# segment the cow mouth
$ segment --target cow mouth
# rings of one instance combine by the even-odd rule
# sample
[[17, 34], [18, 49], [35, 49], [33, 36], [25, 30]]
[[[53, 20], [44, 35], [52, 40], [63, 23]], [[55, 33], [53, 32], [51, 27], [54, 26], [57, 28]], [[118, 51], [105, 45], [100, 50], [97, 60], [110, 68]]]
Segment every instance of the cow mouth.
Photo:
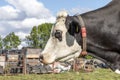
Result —
[[55, 56], [51, 55], [52, 56], [48, 55], [42, 55], [39, 57], [39, 61], [44, 64], [50, 64], [54, 62], [55, 60]]
[[40, 60], [41, 63], [46, 64], [50, 64], [54, 62], [53, 60], [53, 62], [49, 62], [43, 59], [44, 60]]
[[54, 62], [50, 62], [50, 63], [44, 60], [41, 62], [44, 64], [52, 64]]

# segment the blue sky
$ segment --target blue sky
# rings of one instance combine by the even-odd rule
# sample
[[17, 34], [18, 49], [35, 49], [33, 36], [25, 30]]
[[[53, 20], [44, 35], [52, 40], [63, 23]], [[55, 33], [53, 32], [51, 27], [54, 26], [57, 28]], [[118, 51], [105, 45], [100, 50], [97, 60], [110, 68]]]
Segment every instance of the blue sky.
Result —
[[69, 10], [73, 8], [80, 7], [85, 8], [96, 9], [105, 5], [111, 1], [112, 0], [38, 0], [42, 2], [43, 2], [44, 5], [55, 13], [60, 10], [65, 8], [65, 9]]
[[[75, 0], [77, 1], [73, 0], [38, 0], [38, 1], [43, 3], [45, 7], [52, 11], [52, 12], [54, 15], [60, 10], [64, 9], [69, 10], [73, 8], [80, 8], [78, 7], [87, 8], [93, 10], [101, 7], [105, 5], [111, 1], [112, 0]], [[8, 5], [8, 2], [5, 0], [0, 0], [0, 6]]]
[[33, 26], [38, 26], [40, 24], [47, 22], [54, 23], [55, 21], [56, 16], [57, 12], [64, 9], [65, 10], [67, 10], [70, 15], [74, 15], [75, 14], [80, 13], [80, 14], [85, 12], [99, 8], [103, 6], [104, 6], [112, 0], [0, 0], [0, 36], [4, 37], [10, 33], [11, 32], [15, 32], [15, 34], [19, 36], [22, 40], [23, 38], [24, 40], [25, 36], [29, 35], [30, 32]]

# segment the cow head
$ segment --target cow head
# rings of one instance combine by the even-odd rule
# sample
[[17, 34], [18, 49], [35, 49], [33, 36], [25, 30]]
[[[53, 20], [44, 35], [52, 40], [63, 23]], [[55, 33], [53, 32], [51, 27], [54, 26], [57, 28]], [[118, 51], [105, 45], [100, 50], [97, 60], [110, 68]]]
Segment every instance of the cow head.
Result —
[[[60, 60], [62, 61], [71, 59], [79, 56], [81, 51], [81, 47], [78, 43], [80, 42], [76, 39], [78, 38], [74, 36], [76, 35], [80, 35], [79, 31], [79, 26], [78, 28], [75, 22], [74, 23], [74, 19], [77, 19], [72, 16], [69, 16], [66, 11], [62, 11], [58, 13], [57, 16], [56, 21], [52, 28], [51, 32], [50, 37], [45, 47], [45, 48], [41, 54], [43, 55], [40, 56], [40, 60], [44, 63], [46, 64], [54, 62], [56, 60]], [[82, 36], [78, 36], [80, 37]]]

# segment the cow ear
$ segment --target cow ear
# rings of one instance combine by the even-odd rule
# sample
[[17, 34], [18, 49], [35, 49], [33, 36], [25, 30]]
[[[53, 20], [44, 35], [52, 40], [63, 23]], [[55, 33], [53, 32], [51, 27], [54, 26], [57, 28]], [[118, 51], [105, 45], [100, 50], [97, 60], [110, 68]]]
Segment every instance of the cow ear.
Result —
[[74, 36], [75, 33], [79, 33], [80, 27], [78, 24], [77, 19], [76, 17], [72, 16], [67, 16], [66, 21], [65, 25], [66, 23], [66, 28], [67, 28], [69, 33], [71, 33], [69, 34]]
[[79, 33], [80, 31], [80, 26], [79, 26], [75, 23], [73, 21], [73, 25], [75, 29], [75, 33]]
[[73, 16], [72, 23], [75, 28], [75, 33], [79, 33], [80, 31], [81, 26], [79, 20], [77, 16]]
[[74, 36], [75, 30], [74, 32], [75, 28], [74, 29], [72, 22], [71, 24], [70, 22], [68, 31], [70, 35]]
[[69, 26], [68, 32], [72, 35], [74, 36], [76, 33], [79, 33], [79, 29], [80, 30], [78, 25], [76, 23], [72, 22], [71, 22]]

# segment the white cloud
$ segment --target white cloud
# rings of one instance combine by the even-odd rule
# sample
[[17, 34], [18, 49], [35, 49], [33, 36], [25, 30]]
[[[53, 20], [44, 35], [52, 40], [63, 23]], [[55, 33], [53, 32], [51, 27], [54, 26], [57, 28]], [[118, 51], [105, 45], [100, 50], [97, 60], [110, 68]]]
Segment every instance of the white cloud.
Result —
[[28, 18], [23, 21], [22, 22], [22, 26], [31, 27], [29, 26], [34, 26], [47, 22], [51, 22], [51, 23], [55, 22], [55, 18], [53, 17], [46, 19], [42, 18], [44, 19], [31, 18]]
[[19, 10], [15, 9], [11, 6], [7, 5], [7, 6], [0, 7], [0, 20], [6, 20], [17, 19], [19, 15]]
[[21, 31], [17, 32], [15, 32], [16, 35], [21, 37], [19, 38], [22, 39], [22, 40], [26, 38], [24, 37], [30, 35], [27, 33], [25, 33]]
[[14, 33], [18, 36], [21, 36], [19, 38], [23, 41], [21, 43], [18, 47], [18, 49], [22, 49], [22, 47], [24, 47], [28, 46], [25, 40], [25, 36], [28, 36], [30, 34], [26, 33], [25, 33], [21, 31]]
[[22, 43], [18, 46], [18, 49], [22, 49], [22, 48], [27, 46], [26, 42], [22, 41], [24, 42], [20, 42]]
[[44, 5], [36, 0], [5, 0], [7, 1], [17, 9], [18, 9], [23, 12], [28, 16], [26, 17], [33, 17], [40, 18], [47, 17], [51, 17], [51, 15], [50, 11], [46, 8], [45, 9]]
[[4, 27], [0, 27], [0, 32], [4, 32], [5, 30], [5, 28]]
[[0, 7], [0, 33], [1, 31], [0, 35], [3, 36], [4, 36], [10, 33], [11, 32], [15, 32], [19, 37], [23, 39], [28, 33], [29, 35], [29, 33], [33, 26], [41, 24], [47, 22], [52, 22], [52, 24], [55, 20], [55, 17], [53, 16], [52, 15], [49, 9], [45, 8], [45, 6], [40, 2], [37, 1], [39, 0], [6, 0], [8, 3], [8, 5]]

